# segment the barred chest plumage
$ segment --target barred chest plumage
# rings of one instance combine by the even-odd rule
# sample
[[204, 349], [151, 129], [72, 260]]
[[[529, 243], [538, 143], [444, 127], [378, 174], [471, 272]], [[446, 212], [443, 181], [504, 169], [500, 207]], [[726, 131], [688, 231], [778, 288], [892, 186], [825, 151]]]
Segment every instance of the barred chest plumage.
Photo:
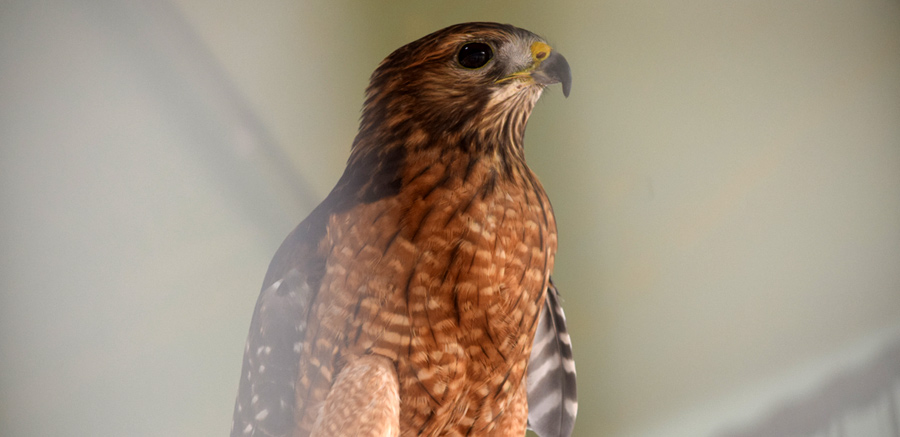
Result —
[[[525, 370], [557, 246], [556, 223], [544, 190], [523, 161], [500, 163], [499, 158], [435, 148], [408, 158], [399, 193], [331, 216], [317, 252], [328, 262], [313, 304], [303, 347], [310, 359], [302, 362], [296, 386], [298, 428], [310, 429], [338, 371], [348, 362], [366, 354], [379, 354], [395, 362], [402, 395], [400, 421], [408, 425], [402, 435], [524, 435], [523, 413], [526, 407]], [[506, 424], [505, 416], [519, 418]]]

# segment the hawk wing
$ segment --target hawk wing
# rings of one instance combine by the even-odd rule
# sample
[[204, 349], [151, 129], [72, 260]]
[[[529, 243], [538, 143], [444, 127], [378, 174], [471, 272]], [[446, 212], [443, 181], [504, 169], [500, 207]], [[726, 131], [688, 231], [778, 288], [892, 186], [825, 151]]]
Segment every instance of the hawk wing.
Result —
[[310, 282], [315, 282], [320, 264], [313, 253], [324, 228], [325, 209], [320, 205], [284, 241], [271, 262], [253, 314], [244, 354], [242, 371], [234, 410], [231, 436], [290, 436], [294, 427], [295, 387], [310, 308], [316, 289]]
[[232, 436], [289, 436], [294, 426], [294, 408], [295, 402], [294, 383], [298, 374], [302, 340], [306, 327], [307, 313], [311, 297], [310, 288], [298, 270], [292, 268], [284, 278], [274, 282], [260, 293], [254, 313], [244, 354], [241, 378], [233, 416]]
[[576, 375], [571, 343], [558, 291], [551, 280], [548, 286], [546, 297], [534, 339], [528, 366], [527, 381], [528, 416], [528, 427], [542, 437], [567, 437], [571, 435], [577, 411]]

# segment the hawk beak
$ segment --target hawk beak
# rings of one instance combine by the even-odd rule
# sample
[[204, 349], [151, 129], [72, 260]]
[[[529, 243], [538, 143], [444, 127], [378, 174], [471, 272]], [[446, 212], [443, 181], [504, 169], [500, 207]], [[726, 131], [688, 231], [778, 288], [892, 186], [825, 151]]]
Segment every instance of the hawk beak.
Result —
[[562, 83], [564, 97], [568, 97], [571, 87], [572, 80], [570, 67], [567, 61], [563, 55], [553, 50], [546, 44], [542, 42], [534, 42], [531, 47], [532, 56], [535, 63], [531, 76], [535, 82], [544, 85], [548, 85], [558, 83]]

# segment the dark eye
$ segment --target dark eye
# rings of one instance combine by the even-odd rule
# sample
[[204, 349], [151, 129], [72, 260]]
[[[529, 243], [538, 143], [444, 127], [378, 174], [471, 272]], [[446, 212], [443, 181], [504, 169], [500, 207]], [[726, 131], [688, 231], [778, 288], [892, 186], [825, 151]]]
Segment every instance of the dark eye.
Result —
[[483, 43], [468, 43], [461, 48], [458, 54], [458, 61], [461, 66], [471, 69], [476, 69], [483, 66], [492, 58], [493, 54], [490, 45]]

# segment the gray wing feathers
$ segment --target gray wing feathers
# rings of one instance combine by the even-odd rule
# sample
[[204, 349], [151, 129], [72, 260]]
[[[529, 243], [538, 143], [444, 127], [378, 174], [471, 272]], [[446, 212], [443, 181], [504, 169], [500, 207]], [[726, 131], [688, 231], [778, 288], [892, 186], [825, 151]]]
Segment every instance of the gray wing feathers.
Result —
[[306, 327], [307, 313], [312, 293], [304, 277], [295, 269], [291, 269], [282, 279], [275, 282], [260, 293], [253, 316], [244, 355], [242, 372], [234, 412], [231, 436], [289, 436], [294, 426], [293, 414], [295, 402], [294, 385], [297, 375], [303, 337]]
[[528, 367], [527, 382], [528, 414], [528, 427], [542, 437], [569, 437], [573, 429], [577, 410], [576, 379], [574, 362], [571, 343], [567, 330], [565, 317], [560, 303], [559, 294], [551, 280], [547, 290], [547, 294], [535, 336]]

